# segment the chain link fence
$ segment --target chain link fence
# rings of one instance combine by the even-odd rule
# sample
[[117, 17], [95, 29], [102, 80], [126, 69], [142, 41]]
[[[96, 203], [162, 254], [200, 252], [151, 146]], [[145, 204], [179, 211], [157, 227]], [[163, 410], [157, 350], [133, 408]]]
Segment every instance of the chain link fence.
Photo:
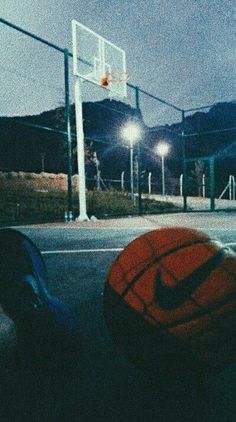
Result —
[[[184, 110], [173, 104], [145, 91], [141, 88], [128, 83], [128, 98], [124, 101], [110, 100], [103, 88], [83, 82], [83, 121], [85, 136], [86, 178], [88, 216], [104, 217], [148, 213], [190, 211], [197, 209], [209, 210], [235, 208], [235, 148], [224, 150], [234, 142], [235, 128], [233, 122], [235, 108], [226, 114], [224, 109], [216, 111], [214, 106], [201, 110]], [[66, 48], [55, 45], [0, 18], [0, 27], [2, 43], [0, 49], [1, 60], [0, 69], [3, 76], [0, 83], [3, 101], [0, 113], [0, 224], [12, 224], [51, 221], [66, 221], [76, 218], [79, 213], [78, 170], [73, 79], [72, 74], [72, 55]], [[140, 138], [136, 145], [132, 145], [122, 137], [122, 128], [131, 123], [140, 127]], [[163, 141], [169, 146], [168, 153], [164, 158], [156, 147]], [[212, 119], [207, 125], [207, 116]], [[225, 143], [222, 149], [222, 135]], [[223, 120], [219, 123], [220, 114]]]

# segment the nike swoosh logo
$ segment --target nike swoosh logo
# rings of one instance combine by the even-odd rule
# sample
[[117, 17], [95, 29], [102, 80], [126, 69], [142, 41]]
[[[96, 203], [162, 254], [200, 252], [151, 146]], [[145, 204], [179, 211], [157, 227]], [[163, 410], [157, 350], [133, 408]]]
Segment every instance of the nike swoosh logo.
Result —
[[207, 261], [205, 263], [179, 282], [178, 284], [173, 287], [170, 287], [163, 284], [161, 270], [158, 270], [156, 276], [155, 302], [164, 310], [173, 310], [177, 308], [185, 302], [189, 297], [206, 279], [211, 273], [222, 261], [226, 255], [228, 248], [224, 247], [219, 250], [216, 254]]

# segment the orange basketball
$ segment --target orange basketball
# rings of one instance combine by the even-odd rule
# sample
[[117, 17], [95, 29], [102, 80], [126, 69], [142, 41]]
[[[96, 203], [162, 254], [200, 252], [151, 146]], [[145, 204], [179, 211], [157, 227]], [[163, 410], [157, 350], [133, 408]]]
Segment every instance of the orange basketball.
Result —
[[110, 268], [104, 292], [104, 313], [109, 330], [118, 345], [132, 362], [145, 369], [150, 370], [153, 374], [167, 372], [169, 376], [178, 376], [189, 370], [219, 369], [236, 360], [236, 255], [231, 249], [212, 239], [202, 232], [187, 228], [164, 228], [149, 232], [131, 242], [120, 254]]

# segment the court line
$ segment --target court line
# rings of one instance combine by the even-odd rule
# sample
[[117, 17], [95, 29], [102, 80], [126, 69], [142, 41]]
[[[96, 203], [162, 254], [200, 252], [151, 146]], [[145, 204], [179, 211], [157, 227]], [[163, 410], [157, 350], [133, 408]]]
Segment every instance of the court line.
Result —
[[47, 255], [56, 254], [72, 254], [77, 253], [75, 254], [86, 253], [95, 253], [114, 252], [119, 252], [123, 250], [125, 248], [102, 248], [100, 249], [86, 249], [68, 250], [51, 250], [41, 251], [41, 254]]
[[[125, 247], [121, 248], [107, 248], [87, 249], [83, 249], [63, 250], [49, 250], [41, 251], [41, 253], [45, 255], [60, 254], [72, 254], [91, 253], [97, 253], [116, 252], [120, 252], [125, 249], [123, 248]], [[224, 245], [226, 246], [233, 247], [235, 250], [236, 248], [236, 242], [228, 242]]]
[[63, 226], [63, 227], [59, 226], [49, 227], [51, 226], [46, 227], [42, 227], [22, 226], [14, 226], [15, 229], [24, 229], [35, 230], [42, 229], [46, 230], [50, 229], [70, 230], [74, 229], [75, 230], [92, 230], [96, 229], [101, 230], [135, 230], [139, 231], [152, 230], [164, 228], [169, 227], [180, 227], [193, 228], [197, 230], [204, 231], [214, 231], [218, 232], [230, 230], [230, 231], [234, 231], [236, 230], [231, 227], [226, 226], [220, 227], [199, 227], [196, 225], [188, 224], [184, 226], [184, 225], [175, 224], [171, 225], [166, 224], [160, 225], [160, 224], [155, 226], [154, 224], [152, 224], [154, 225], [137, 227], [138, 226], [132, 227], [117, 227], [113, 226], [107, 227], [70, 227], [72, 226], [67, 227]]
[[52, 226], [54, 227], [47, 226], [41, 227], [23, 226], [11, 226], [12, 228], [19, 229], [26, 229], [35, 230], [42, 229], [46, 230], [50, 229], [70, 230], [74, 229], [75, 230], [92, 230], [96, 229], [101, 230], [146, 230], [157, 228], [165, 227], [160, 225], [156, 226], [151, 225], [149, 226], [144, 226], [136, 227], [138, 226], [132, 227], [124, 227], [126, 226], [120, 227], [111, 226], [103, 227], [91, 227], [93, 226], [87, 227], [82, 226], [84, 227], [62, 226]]

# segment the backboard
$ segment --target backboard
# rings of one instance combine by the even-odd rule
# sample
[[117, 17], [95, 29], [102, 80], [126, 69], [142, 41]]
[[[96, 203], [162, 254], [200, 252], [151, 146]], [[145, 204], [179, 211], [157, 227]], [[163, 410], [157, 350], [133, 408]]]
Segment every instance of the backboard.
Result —
[[[73, 71], [74, 75], [109, 90], [109, 94], [112, 98], [114, 97], [123, 98], [127, 97], [127, 85], [126, 58], [125, 51], [120, 48], [109, 41], [75, 20], [73, 20], [72, 25], [73, 62]], [[103, 84], [105, 78], [107, 78], [108, 83]]]

